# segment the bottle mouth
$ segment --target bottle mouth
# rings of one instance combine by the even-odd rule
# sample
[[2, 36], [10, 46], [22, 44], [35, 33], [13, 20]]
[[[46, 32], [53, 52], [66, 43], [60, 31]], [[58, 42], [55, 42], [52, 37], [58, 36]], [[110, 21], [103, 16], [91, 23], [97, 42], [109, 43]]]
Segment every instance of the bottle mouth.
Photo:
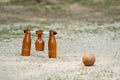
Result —
[[28, 33], [26, 32], [30, 33], [30, 29], [26, 29], [25, 31], [24, 29], [24, 33]]

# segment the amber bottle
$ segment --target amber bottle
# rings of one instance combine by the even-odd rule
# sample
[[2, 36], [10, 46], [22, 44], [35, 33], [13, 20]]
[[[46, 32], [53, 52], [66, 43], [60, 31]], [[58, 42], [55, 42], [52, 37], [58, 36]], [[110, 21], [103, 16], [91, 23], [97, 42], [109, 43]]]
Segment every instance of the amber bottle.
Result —
[[57, 45], [56, 40], [54, 34], [55, 34], [57, 33], [53, 31], [55, 30], [50, 30], [49, 34], [48, 47], [48, 54], [49, 58], [57, 58], [58, 57], [57, 50]]
[[35, 45], [36, 51], [44, 51], [44, 40], [42, 38], [43, 31], [41, 30], [37, 30], [39, 31], [36, 31], [37, 36], [38, 34], [38, 39], [36, 40]]
[[25, 31], [25, 35], [23, 40], [22, 49], [22, 54], [20, 55], [25, 56], [30, 56], [31, 43], [31, 37], [30, 30], [28, 29], [26, 30]]

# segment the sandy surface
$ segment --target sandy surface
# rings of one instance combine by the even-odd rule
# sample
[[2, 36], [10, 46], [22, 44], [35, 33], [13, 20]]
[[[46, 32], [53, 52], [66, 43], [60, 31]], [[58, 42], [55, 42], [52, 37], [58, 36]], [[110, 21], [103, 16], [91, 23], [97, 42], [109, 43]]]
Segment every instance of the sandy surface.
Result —
[[[56, 59], [49, 59], [48, 56], [48, 50], [47, 46], [48, 36], [44, 35], [45, 45], [45, 51], [41, 52], [36, 52], [35, 50], [34, 43], [37, 37], [33, 37], [32, 40], [31, 56], [27, 57], [23, 57], [19, 54], [21, 54], [21, 48], [22, 44], [23, 36], [22, 36], [15, 38], [5, 39], [0, 41], [0, 80], [120, 80], [120, 34], [120, 30], [112, 31], [111, 32], [107, 30], [106, 31], [106, 27], [113, 27], [113, 26], [119, 29], [120, 28], [120, 24], [119, 22], [117, 23], [111, 23], [99, 25], [93, 23], [71, 24], [66, 24], [68, 25], [57, 23], [59, 24], [53, 24], [49, 25], [49, 29], [54, 29], [58, 31], [58, 35], [56, 36], [58, 47], [58, 51], [59, 57]], [[82, 56], [82, 55], [87, 52], [92, 52], [96, 57], [96, 61], [94, 66], [88, 67], [84, 66], [81, 60]], [[94, 29], [100, 29], [97, 33], [95, 32], [96, 33], [88, 32]], [[3, 24], [0, 28], [2, 29], [5, 25], [3, 27]], [[19, 24], [15, 24], [13, 25], [17, 25]], [[82, 30], [83, 32], [80, 31]], [[84, 31], [87, 30], [89, 31]]]

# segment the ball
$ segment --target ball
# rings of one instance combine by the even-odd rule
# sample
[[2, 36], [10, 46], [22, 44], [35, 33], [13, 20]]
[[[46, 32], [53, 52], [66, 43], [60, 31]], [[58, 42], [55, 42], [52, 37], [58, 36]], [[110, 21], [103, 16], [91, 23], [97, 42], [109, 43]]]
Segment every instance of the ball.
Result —
[[95, 61], [95, 56], [91, 53], [85, 53], [82, 57], [82, 61], [85, 66], [90, 66], [94, 65]]

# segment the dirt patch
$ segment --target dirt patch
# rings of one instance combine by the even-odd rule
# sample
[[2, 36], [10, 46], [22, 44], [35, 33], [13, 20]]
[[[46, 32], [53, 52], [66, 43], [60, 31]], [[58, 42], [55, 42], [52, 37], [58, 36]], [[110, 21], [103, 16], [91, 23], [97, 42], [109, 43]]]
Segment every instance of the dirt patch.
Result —
[[[57, 23], [45, 26], [46, 28], [41, 24], [33, 23], [29, 24], [25, 23], [18, 23], [10, 25], [0, 25], [1, 30], [4, 30], [11, 27], [10, 32], [11, 33], [3, 33], [3, 35], [10, 36], [9, 39], [4, 38], [5, 37], [0, 37], [0, 39], [3, 38], [0, 42], [0, 78], [3, 80], [8, 80], [6, 79], [13, 80], [17, 80], [15, 79], [22, 80], [29, 79], [36, 80], [40, 80], [38, 79], [45, 80], [76, 80], [80, 79], [85, 80], [92, 79], [90, 80], [97, 79], [107, 80], [109, 79], [113, 80], [116, 79], [120, 79], [119, 77], [120, 73], [119, 74], [120, 67], [119, 69], [120, 64], [119, 60], [120, 60], [119, 56], [120, 50], [120, 44], [119, 46], [120, 39], [120, 35], [119, 37], [120, 31], [120, 23], [107, 23], [103, 24], [91, 23], [85, 23], [81, 22], [83, 23], [68, 23], [70, 24]], [[22, 41], [24, 36], [24, 32], [18, 35], [14, 33], [14, 35], [11, 30], [11, 29], [14, 30], [15, 28], [16, 32], [22, 32], [23, 29], [19, 27], [23, 25], [25, 29], [28, 25], [39, 26], [37, 27], [31, 27], [31, 30], [39, 29], [43, 29], [47, 31], [47, 30], [52, 29], [56, 30], [58, 33], [56, 36], [58, 47], [58, 51], [59, 57], [56, 59], [49, 59], [48, 56], [48, 51], [47, 44], [49, 35], [44, 35], [43, 38], [45, 42], [45, 51], [41, 52], [39, 52], [35, 51], [35, 47], [34, 43], [38, 36], [32, 35], [32, 39], [31, 56], [27, 57], [22, 57], [21, 55], [21, 51]], [[82, 55], [87, 52], [90, 52], [94, 54], [96, 58], [96, 61], [94, 66], [88, 67], [84, 66], [81, 60], [82, 59]]]
[[0, 0], [0, 2], [9, 2], [11, 0]]

